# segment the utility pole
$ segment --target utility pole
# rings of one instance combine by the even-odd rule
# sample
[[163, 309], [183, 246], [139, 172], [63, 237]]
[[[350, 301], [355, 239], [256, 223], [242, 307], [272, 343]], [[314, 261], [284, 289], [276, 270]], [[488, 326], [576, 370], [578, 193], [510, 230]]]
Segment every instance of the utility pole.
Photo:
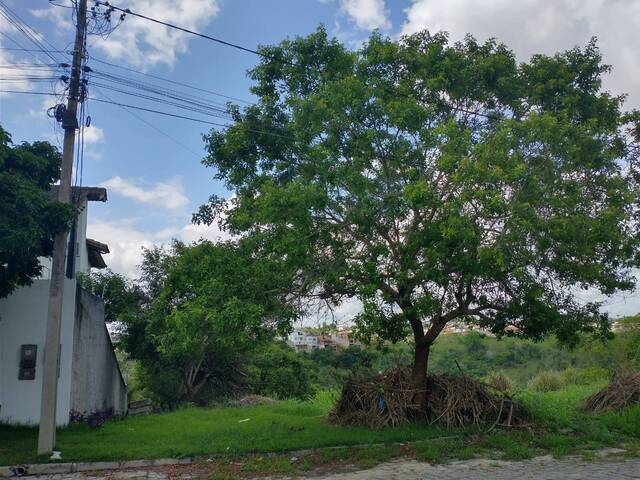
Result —
[[[45, 341], [40, 423], [38, 441], [38, 454], [47, 454], [52, 452], [55, 445], [58, 377], [60, 358], [60, 339], [65, 271], [65, 255], [67, 231], [56, 234], [54, 241]], [[80, 85], [82, 58], [84, 54], [87, 10], [87, 0], [77, 0], [77, 20], [72, 67], [70, 78], [68, 102], [63, 121], [64, 135], [62, 167], [57, 201], [71, 203], [71, 182], [76, 131], [78, 127], [77, 116], [77, 107], [80, 99]]]

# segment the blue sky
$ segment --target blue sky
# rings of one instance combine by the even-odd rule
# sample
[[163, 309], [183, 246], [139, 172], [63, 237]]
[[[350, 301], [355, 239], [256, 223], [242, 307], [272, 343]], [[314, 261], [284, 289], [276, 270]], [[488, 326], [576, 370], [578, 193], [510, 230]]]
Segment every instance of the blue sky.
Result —
[[[585, 44], [592, 35], [598, 35], [605, 60], [615, 68], [604, 86], [616, 93], [629, 92], [629, 107], [640, 107], [640, 67], [637, 61], [640, 25], [640, 0], [384, 0], [113, 0], [116, 5], [252, 48], [259, 44], [275, 43], [286, 37], [311, 33], [322, 22], [330, 33], [354, 48], [376, 28], [391, 36], [423, 29], [446, 30], [457, 40], [469, 31], [482, 40], [493, 35], [510, 45], [523, 60], [535, 52], [547, 53]], [[92, 126], [87, 132], [82, 184], [108, 186], [109, 202], [90, 205], [89, 235], [110, 245], [112, 251], [107, 260], [114, 270], [134, 276], [142, 246], [168, 242], [173, 236], [190, 242], [200, 237], [220, 238], [217, 228], [194, 227], [190, 223], [191, 213], [212, 193], [228, 195], [223, 186], [212, 179], [213, 172], [199, 164], [204, 153], [202, 137], [208, 126], [138, 111], [134, 113], [176, 140], [172, 140], [118, 107], [89, 101]], [[89, 55], [120, 65], [251, 101], [246, 71], [258, 62], [256, 56], [130, 17], [107, 39], [89, 37]], [[13, 135], [14, 141], [45, 139], [56, 142], [53, 122], [44, 115], [45, 108], [56, 103], [52, 97], [0, 93], [0, 124]], [[59, 48], [66, 48], [73, 38], [69, 9], [53, 6], [46, 0], [2, 0], [47, 41]], [[15, 47], [8, 37], [31, 49], [29, 41], [0, 18], [0, 47]], [[27, 84], [2, 80], [2, 75], [17, 75], [15, 71], [0, 69], [0, 83], [4, 89], [51, 91], [50, 83]], [[640, 310], [636, 297], [617, 297], [610, 301], [614, 314]], [[28, 53], [0, 49], [0, 65], [36, 61]], [[154, 105], [140, 99], [105, 91], [113, 100], [185, 114], [171, 107]], [[158, 84], [162, 83], [89, 60], [92, 68]], [[215, 101], [225, 101], [212, 95], [203, 94]], [[40, 61], [50, 61], [46, 56], [38, 54]], [[70, 0], [58, 0], [67, 6]]]

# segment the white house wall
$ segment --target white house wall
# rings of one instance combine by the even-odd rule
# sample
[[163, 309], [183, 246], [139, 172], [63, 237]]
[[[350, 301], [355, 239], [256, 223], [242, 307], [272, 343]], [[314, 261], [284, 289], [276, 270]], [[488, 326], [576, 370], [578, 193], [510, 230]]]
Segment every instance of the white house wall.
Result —
[[[39, 422], [40, 416], [44, 347], [50, 280], [36, 280], [31, 286], [18, 289], [10, 297], [0, 300], [0, 422], [33, 425]], [[61, 361], [58, 388], [58, 397], [56, 421], [59, 426], [68, 424], [70, 406], [72, 357], [76, 291], [77, 284], [75, 280], [65, 279], [61, 333]], [[18, 380], [20, 348], [24, 344], [37, 344], [36, 376], [34, 380]]]
[[100, 298], [79, 287], [75, 323], [72, 374], [71, 407], [73, 411], [83, 415], [95, 413], [112, 411], [117, 415], [124, 415], [127, 410], [127, 388], [121, 375], [116, 357], [104, 319], [104, 303]]

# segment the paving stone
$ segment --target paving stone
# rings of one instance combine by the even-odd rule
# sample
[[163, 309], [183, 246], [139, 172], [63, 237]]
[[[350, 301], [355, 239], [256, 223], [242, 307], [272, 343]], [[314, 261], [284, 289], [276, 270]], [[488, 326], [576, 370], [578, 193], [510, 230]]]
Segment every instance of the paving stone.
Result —
[[541, 458], [517, 462], [499, 462], [491, 460], [475, 460], [456, 462], [452, 465], [439, 465], [435, 466], [410, 460], [390, 462], [366, 471], [328, 475], [321, 477], [308, 478], [307, 480], [383, 480], [392, 479], [415, 480], [483, 480], [488, 478], [496, 480], [615, 480], [640, 479], [640, 459], [634, 459], [611, 461], [588, 462], [578, 458], [556, 460], [550, 457]]

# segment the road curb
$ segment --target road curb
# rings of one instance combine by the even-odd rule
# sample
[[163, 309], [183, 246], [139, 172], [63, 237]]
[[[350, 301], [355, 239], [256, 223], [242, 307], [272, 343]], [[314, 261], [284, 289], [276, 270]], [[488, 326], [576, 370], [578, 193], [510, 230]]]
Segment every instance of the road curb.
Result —
[[[223, 457], [227, 454], [218, 452], [213, 454], [179, 458], [163, 458], [148, 460], [143, 459], [137, 460], [115, 461], [83, 462], [50, 463], [30, 464], [22, 464], [11, 466], [0, 466], [0, 479], [17, 477], [29, 475], [46, 475], [111, 470], [141, 468], [170, 465], [186, 465]], [[323, 450], [338, 450], [354, 448], [366, 448], [380, 446], [400, 446], [426, 442], [438, 441], [460, 437], [460, 435], [450, 435], [415, 441], [331, 446], [285, 451], [261, 452], [247, 452], [238, 456], [275, 456], [284, 454], [297, 457], [302, 457]], [[20, 474], [16, 474], [16, 469], [22, 469]]]
[[108, 461], [96, 462], [78, 462], [60, 463], [30, 464], [10, 466], [0, 466], [0, 478], [12, 478], [29, 475], [42, 475], [65, 474], [80, 472], [139, 468], [147, 467], [170, 465], [182, 465], [191, 464], [199, 460], [193, 457], [186, 458], [165, 458], [149, 460]]

